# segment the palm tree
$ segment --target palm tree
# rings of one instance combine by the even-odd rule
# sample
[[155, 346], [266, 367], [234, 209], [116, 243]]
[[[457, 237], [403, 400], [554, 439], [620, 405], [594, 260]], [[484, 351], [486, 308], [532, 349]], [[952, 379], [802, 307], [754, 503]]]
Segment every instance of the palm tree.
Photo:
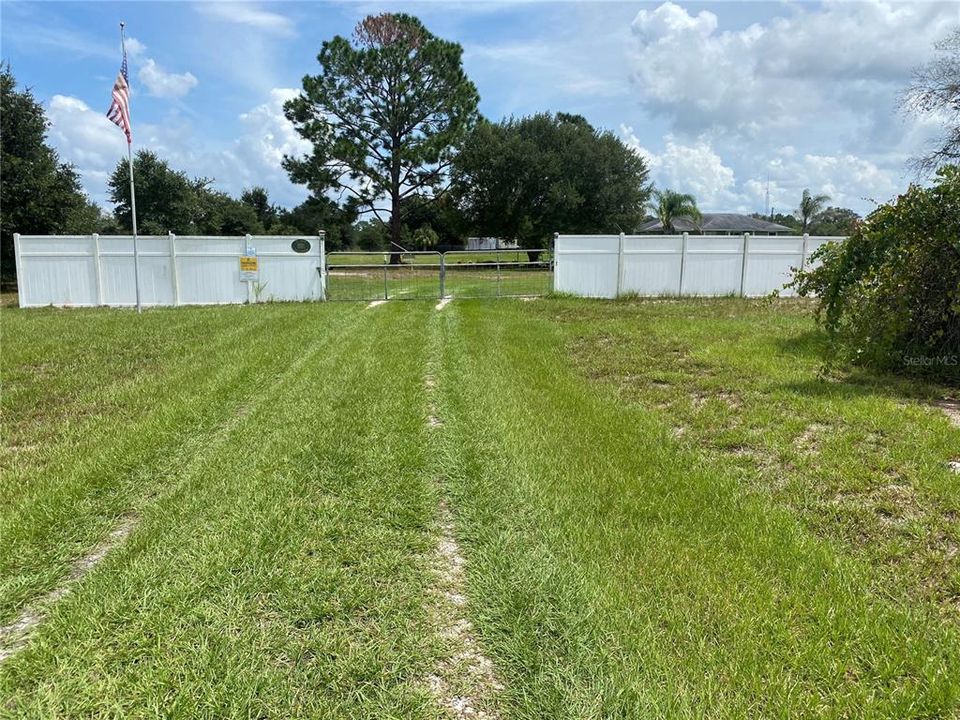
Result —
[[674, 221], [681, 217], [689, 219], [698, 227], [703, 218], [697, 206], [695, 198], [689, 194], [684, 194], [667, 189], [662, 191], [655, 190], [653, 194], [655, 201], [650, 203], [651, 208], [658, 218], [665, 233], [670, 234], [675, 233]]
[[815, 196], [811, 196], [809, 189], [804, 189], [802, 195], [801, 203], [797, 211], [802, 223], [801, 234], [805, 234], [811, 222], [825, 210], [826, 203], [830, 201], [830, 196], [823, 194]]

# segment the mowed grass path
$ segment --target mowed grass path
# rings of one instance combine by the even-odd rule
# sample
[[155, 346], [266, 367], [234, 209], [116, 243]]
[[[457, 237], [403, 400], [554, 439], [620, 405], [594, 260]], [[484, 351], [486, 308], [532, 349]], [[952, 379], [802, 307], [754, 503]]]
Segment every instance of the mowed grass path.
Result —
[[[430, 562], [441, 499], [450, 507], [466, 565], [466, 612], [504, 687], [495, 695], [498, 714], [507, 718], [724, 717], [953, 717], [960, 712], [960, 633], [957, 550], [960, 491], [945, 462], [960, 453], [960, 432], [924, 402], [949, 389], [863, 376], [817, 381], [817, 335], [803, 305], [738, 302], [609, 303], [550, 299], [532, 303], [457, 301], [436, 312], [431, 303], [292, 305], [150, 311], [141, 318], [115, 311], [3, 311], [4, 502], [0, 506], [0, 625], [62, 583], [72, 564], [126, 518], [137, 523], [130, 537], [49, 609], [27, 648], [0, 665], [0, 712], [14, 716], [443, 717], [425, 682], [444, 655], [445, 639], [429, 618]], [[429, 371], [436, 384], [429, 401], [423, 377]], [[427, 413], [436, 413], [443, 426], [428, 428]]]
[[[725, 301], [677, 303], [600, 303], [555, 300], [516, 308], [502, 304], [462, 304], [458, 313], [448, 313], [438, 342], [449, 348], [441, 383], [450, 447], [445, 459], [470, 565], [476, 620], [506, 681], [505, 702], [515, 717], [956, 717], [960, 687], [960, 644], [955, 613], [960, 494], [946, 461], [960, 452], [960, 434], [938, 411], [909, 403], [889, 382], [824, 388], [815, 380], [817, 361], [804, 345], [812, 334], [811, 318], [784, 308]], [[720, 462], [712, 448], [737, 431], [726, 397], [738, 386], [757, 390], [758, 416], [740, 418], [755, 442], [804, 430], [803, 415], [788, 424], [775, 408], [782, 403], [831, 423], [882, 428], [892, 447], [836, 445], [837, 457], [824, 456], [818, 477], [824, 485], [854, 490], [871, 481], [887, 484], [888, 457], [901, 458], [904, 484], [936, 522], [924, 542], [940, 545], [936, 575], [947, 574], [943, 596], [911, 592], [874, 561], [871, 551], [841, 541], [842, 533], [819, 533], [822, 518], [772, 492], [757, 492], [759, 468], [747, 473], [733, 461]], [[624, 379], [652, 389], [648, 401], [617, 392]], [[699, 438], [675, 424], [684, 414], [698, 418]], [[775, 475], [787, 480], [793, 471], [786, 456]], [[689, 384], [708, 383], [700, 394], [687, 394]], [[717, 404], [727, 410], [728, 424], [719, 423]], [[904, 394], [937, 391], [909, 386]], [[903, 526], [903, 534], [926, 530]]]
[[[397, 717], [430, 716], [423, 678], [435, 639], [424, 627], [422, 601], [427, 575], [418, 558], [432, 548], [431, 525], [437, 498], [427, 467], [423, 388], [425, 308], [401, 310], [411, 323], [389, 322], [390, 307], [376, 317], [346, 306], [275, 306], [244, 313], [243, 309], [205, 311], [195, 335], [171, 338], [168, 359], [182, 371], [155, 383], [158, 412], [171, 420], [143, 427], [120, 411], [113, 421], [120, 445], [135, 443], [154, 468], [134, 472], [114, 463], [114, 446], [106, 441], [83, 452], [103, 456], [97, 482], [74, 480], [68, 460], [48, 471], [35, 464], [40, 481], [12, 491], [17, 502], [4, 505], [3, 552], [6, 606], [14, 608], [65, 571], [64, 561], [81, 545], [91, 546], [122, 513], [136, 513], [141, 519], [131, 537], [53, 608], [28, 648], [3, 665], [0, 686], [7, 711], [15, 715]], [[167, 332], [176, 333], [175, 314], [149, 312], [140, 320], [127, 313], [111, 314], [126, 332], [106, 338], [80, 314], [15, 316], [3, 326], [49, 322], [90, 327], [80, 343], [100, 349], [90, 364], [110, 363], [115, 351], [152, 324], [168, 323]], [[201, 429], [204, 408], [178, 410], [180, 405], [222, 399], [221, 411]], [[29, 536], [24, 530], [50, 507], [60, 520]], [[199, 436], [180, 447], [176, 424], [185, 417]], [[81, 511], [59, 510], [66, 492]], [[154, 380], [143, 378], [144, 393], [153, 392]], [[193, 362], [177, 363], [180, 353], [189, 353]], [[9, 367], [19, 364], [4, 352]]]

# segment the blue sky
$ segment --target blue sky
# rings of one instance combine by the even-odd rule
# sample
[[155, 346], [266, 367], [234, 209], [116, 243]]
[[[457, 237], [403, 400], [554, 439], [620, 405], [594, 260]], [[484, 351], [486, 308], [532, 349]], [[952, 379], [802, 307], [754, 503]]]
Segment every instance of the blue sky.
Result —
[[303, 74], [317, 72], [316, 55], [323, 39], [348, 34], [365, 14], [397, 9], [418, 15], [432, 32], [463, 44], [465, 68], [480, 90], [482, 112], [492, 119], [547, 110], [583, 113], [595, 126], [611, 130], [648, 159], [656, 184], [696, 194], [703, 210], [763, 211], [768, 176], [773, 206], [791, 211], [804, 187], [832, 195], [834, 203], [865, 211], [903, 190], [911, 179], [904, 163], [938, 132], [935, 119], [904, 119], [895, 109], [896, 94], [908, 83], [911, 69], [931, 56], [932, 44], [960, 23], [960, 4], [955, 2], [689, 3], [675, 2], [642, 3], [553, 2], [376, 3], [2, 2], [2, 52], [20, 82], [31, 87], [47, 109], [51, 122], [50, 141], [79, 169], [90, 197], [106, 205], [105, 179], [125, 150], [122, 133], [103, 117], [119, 62], [118, 21], [128, 23], [135, 148], [150, 147], [188, 174], [213, 178], [217, 186], [234, 193], [256, 183], [266, 186], [275, 200], [289, 206], [305, 198], [305, 190], [290, 183], [278, 163], [283, 154], [302, 151], [304, 146], [282, 115], [282, 102], [296, 92]]

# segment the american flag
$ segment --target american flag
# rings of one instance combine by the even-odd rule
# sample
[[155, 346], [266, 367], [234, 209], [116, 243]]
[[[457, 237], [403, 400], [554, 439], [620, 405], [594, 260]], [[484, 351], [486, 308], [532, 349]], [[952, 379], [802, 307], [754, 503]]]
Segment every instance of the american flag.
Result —
[[124, 48], [122, 66], [114, 85], [112, 93], [113, 101], [107, 113], [107, 118], [124, 130], [129, 145], [132, 141], [132, 131], [129, 110], [129, 97], [128, 74], [127, 56]]

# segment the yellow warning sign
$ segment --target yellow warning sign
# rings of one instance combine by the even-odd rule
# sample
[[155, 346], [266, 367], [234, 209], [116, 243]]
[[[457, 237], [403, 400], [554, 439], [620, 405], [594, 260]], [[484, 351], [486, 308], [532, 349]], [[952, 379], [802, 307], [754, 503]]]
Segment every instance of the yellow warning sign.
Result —
[[255, 255], [246, 255], [244, 256], [240, 256], [240, 277], [241, 281], [258, 281], [258, 257]]

